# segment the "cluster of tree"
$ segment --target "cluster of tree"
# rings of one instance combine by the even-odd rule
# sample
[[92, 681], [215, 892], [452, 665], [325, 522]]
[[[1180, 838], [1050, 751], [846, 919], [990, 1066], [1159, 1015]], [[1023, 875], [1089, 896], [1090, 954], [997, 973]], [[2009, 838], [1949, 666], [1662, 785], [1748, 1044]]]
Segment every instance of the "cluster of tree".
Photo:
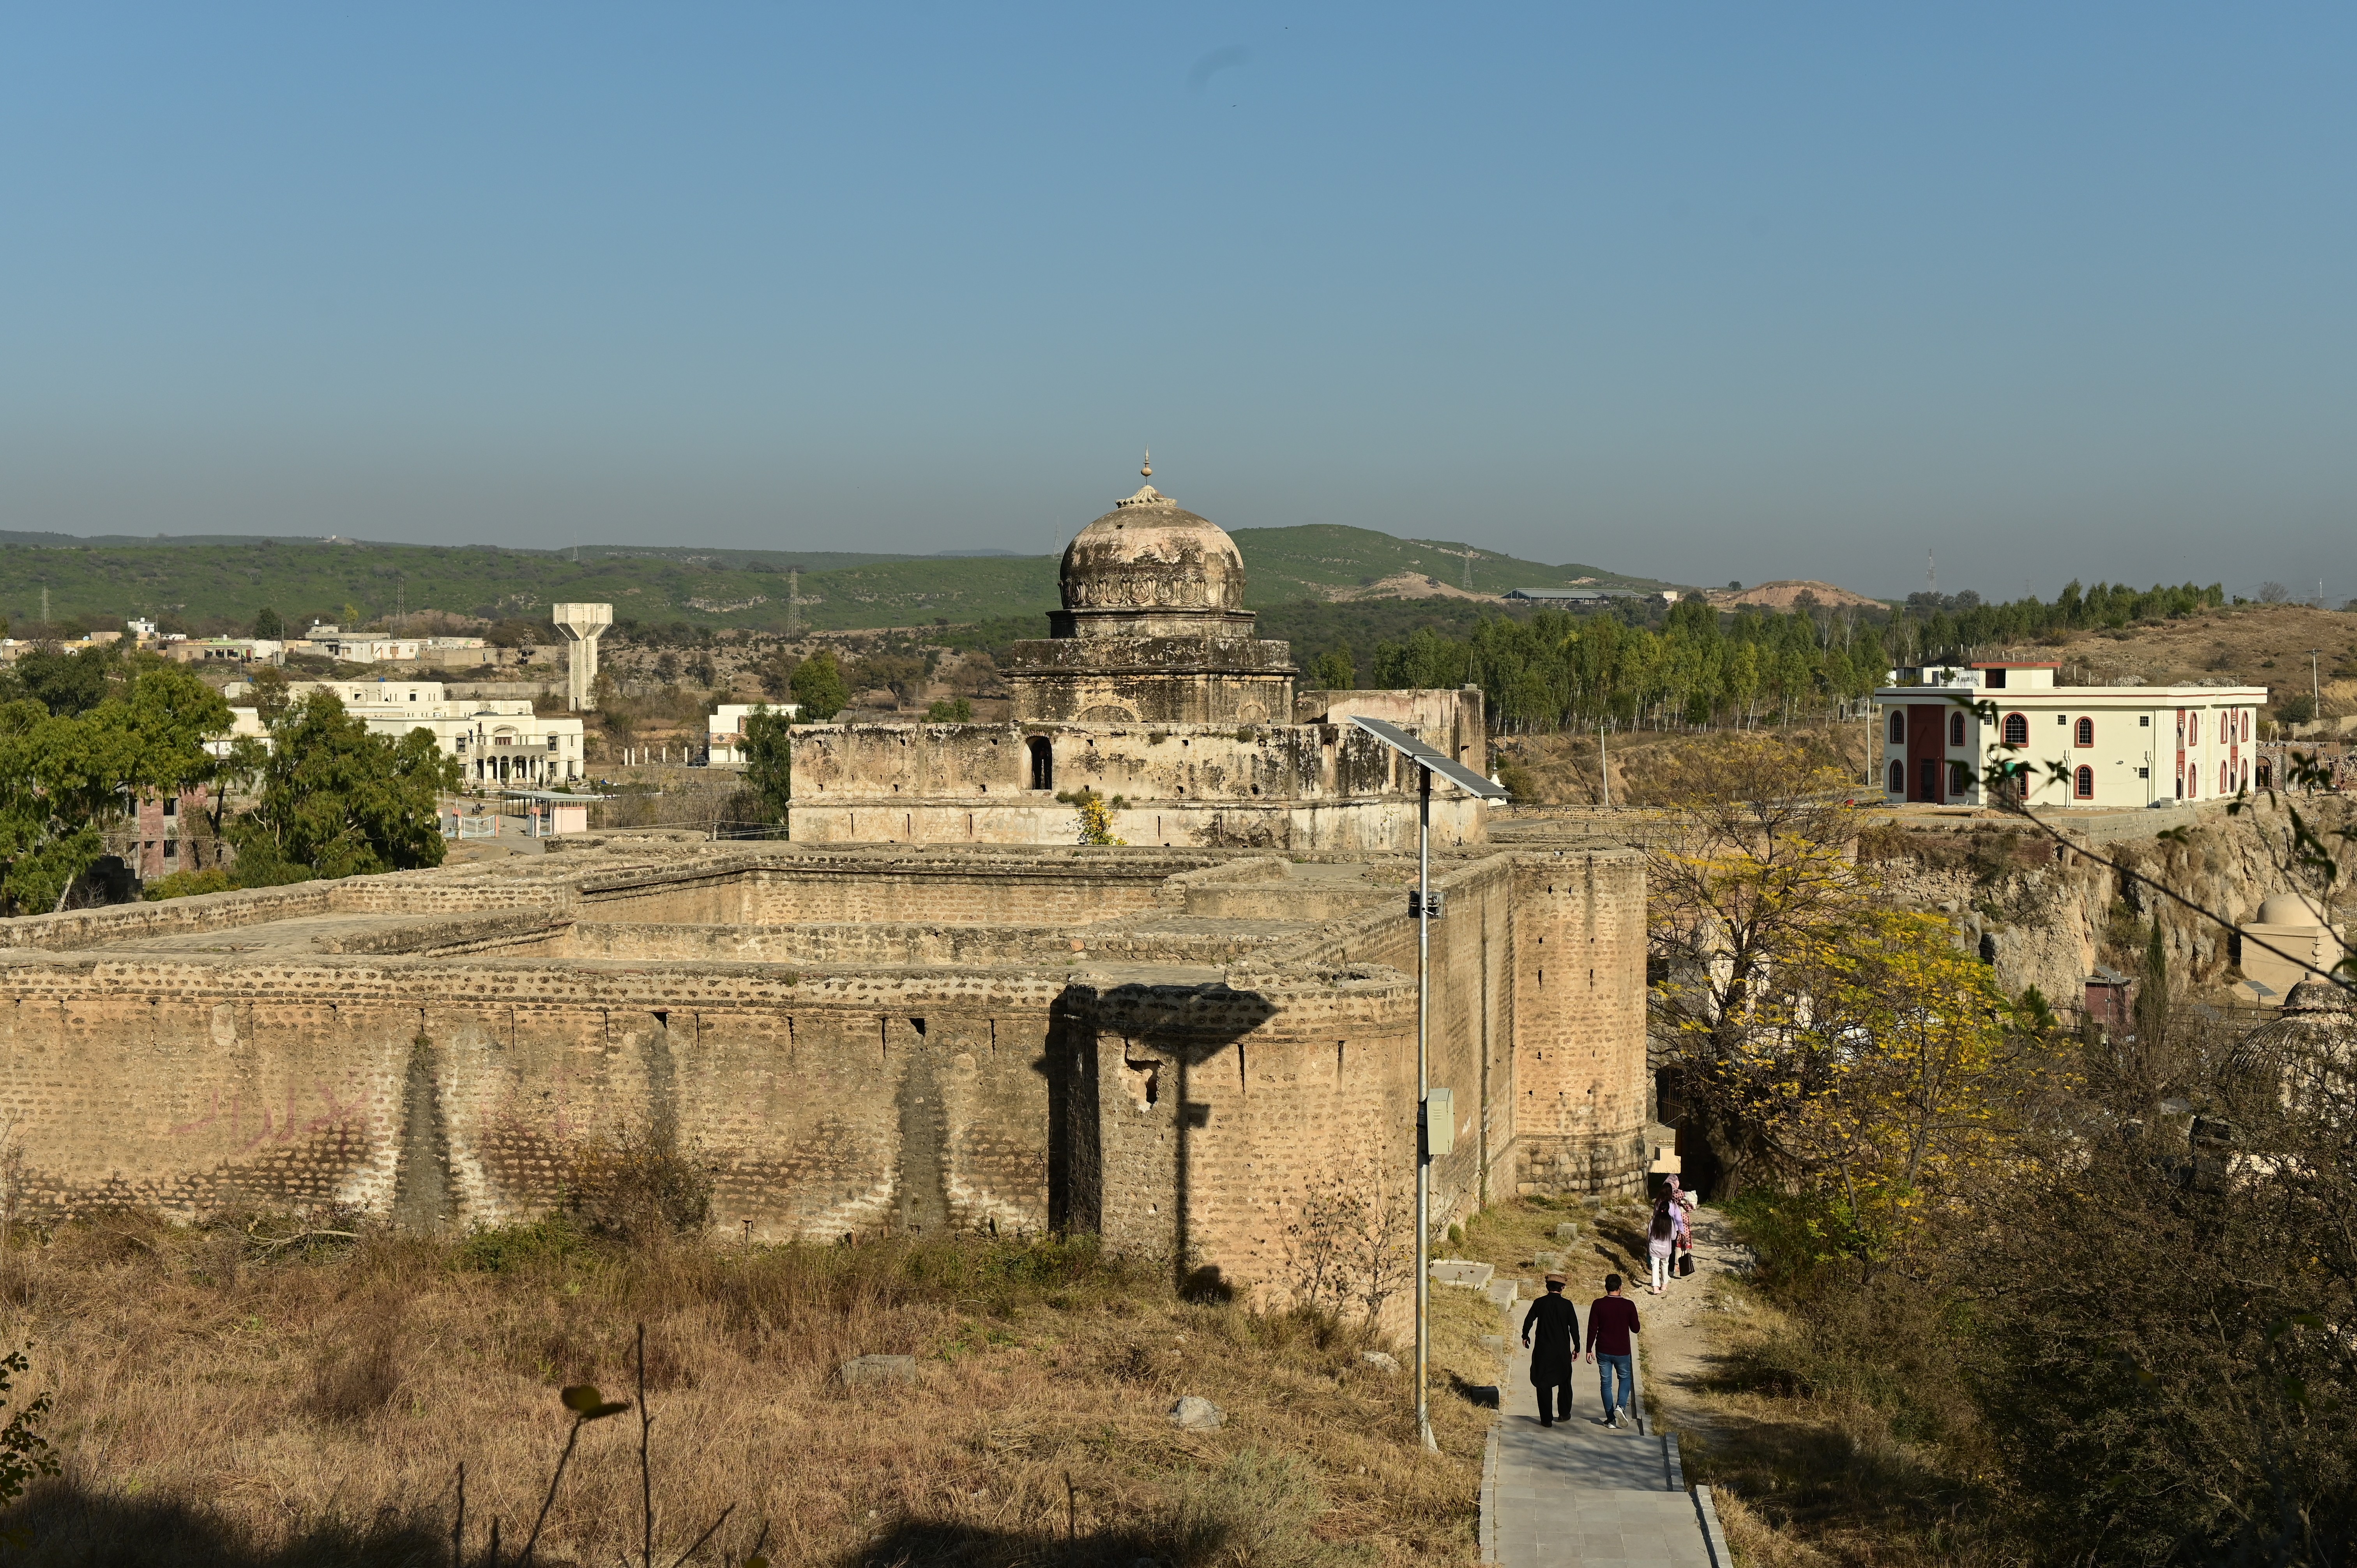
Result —
[[1609, 614], [1583, 615], [1542, 609], [1525, 619], [1484, 619], [1464, 640], [1420, 629], [1403, 641], [1383, 643], [1376, 651], [1372, 682], [1376, 688], [1481, 686], [1494, 727], [1501, 731], [1542, 731], [1598, 725], [1756, 723], [1765, 717], [1791, 718], [1862, 696], [1881, 682], [1887, 670], [1879, 630], [1857, 618], [1803, 611], [1783, 614], [1744, 611], [1724, 618], [1700, 599], [1675, 605], [1658, 631]]
[[[1741, 751], [1680, 806], [1649, 867], [1655, 1041], [1665, 1063], [1661, 1113], [1680, 1124], [1687, 1157], [1761, 1256], [1760, 1283], [1792, 1313], [1773, 1379], [1861, 1391], [1940, 1475], [1942, 1530], [1977, 1541], [1964, 1556], [2030, 1562], [2341, 1563], [2357, 1524], [2357, 1025], [2262, 1028], [2188, 1004], [2152, 934], [2130, 1023], [2065, 1022], [2033, 991], [2008, 998], [1950, 920], [1908, 909], [1854, 854], [1855, 828], [1800, 746], [1743, 736]], [[2309, 865], [2330, 838], [2286, 830], [2285, 866]]]
[[[2220, 585], [2135, 589], [2102, 584], [2088, 591], [2074, 580], [2053, 600], [1984, 605], [1975, 595], [1917, 595], [1896, 615], [1803, 602], [1788, 614], [1746, 607], [1721, 613], [1698, 597], [1681, 600], [1656, 620], [1615, 609], [1574, 614], [1544, 608], [1527, 616], [1486, 615], [1460, 637], [1425, 626], [1375, 646], [1370, 671], [1373, 687], [1480, 685], [1497, 729], [1511, 732], [1616, 725], [1755, 725], [1764, 719], [1791, 720], [1867, 695], [1895, 666], [1968, 662], [2078, 629], [2190, 616], [2227, 602]], [[1347, 640], [1337, 640], [1312, 660], [1308, 674], [1318, 686], [1343, 685], [1360, 666]]]
[[111, 645], [73, 651], [31, 650], [0, 675], [0, 906], [12, 914], [48, 912], [64, 905], [72, 888], [105, 854], [105, 835], [151, 800], [201, 801], [205, 837], [230, 847], [234, 861], [164, 878], [151, 892], [188, 892], [436, 865], [443, 855], [436, 794], [458, 787], [459, 770], [422, 731], [397, 741], [371, 735], [328, 693], [290, 704], [283, 678], [268, 671], [259, 694], [271, 745], [246, 737], [223, 746], [232, 717], [223, 698], [180, 665]]
[[2088, 590], [2074, 579], [2050, 602], [2029, 596], [2010, 603], [1986, 604], [1973, 591], [1945, 596], [1923, 592], [1910, 596], [1891, 624], [1887, 643], [1900, 664], [1962, 662], [2029, 643], [2059, 641], [2070, 632], [2183, 618], [2228, 604], [2222, 585], [2156, 585], [2147, 589], [2100, 583]]

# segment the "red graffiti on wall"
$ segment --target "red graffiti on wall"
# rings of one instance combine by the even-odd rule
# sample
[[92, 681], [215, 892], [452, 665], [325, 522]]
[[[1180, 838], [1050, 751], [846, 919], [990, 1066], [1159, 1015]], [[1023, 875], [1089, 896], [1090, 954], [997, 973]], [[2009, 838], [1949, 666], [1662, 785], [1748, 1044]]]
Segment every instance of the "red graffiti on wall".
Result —
[[313, 1085], [326, 1110], [307, 1118], [299, 1113], [296, 1091], [290, 1088], [281, 1112], [274, 1120], [268, 1103], [258, 1103], [250, 1115], [243, 1090], [233, 1091], [225, 1109], [219, 1090], [211, 1091], [210, 1113], [192, 1121], [171, 1125], [168, 1135], [181, 1138], [218, 1129], [226, 1122], [228, 1138], [242, 1154], [267, 1143], [284, 1144], [356, 1120], [361, 1106], [339, 1099], [336, 1090], [322, 1079]]

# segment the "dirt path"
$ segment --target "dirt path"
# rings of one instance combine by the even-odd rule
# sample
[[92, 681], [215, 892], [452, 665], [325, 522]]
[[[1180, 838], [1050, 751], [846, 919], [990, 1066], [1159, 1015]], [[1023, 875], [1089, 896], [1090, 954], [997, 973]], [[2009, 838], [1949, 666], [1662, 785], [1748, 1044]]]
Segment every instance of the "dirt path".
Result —
[[1742, 1273], [1749, 1265], [1749, 1251], [1734, 1240], [1728, 1220], [1707, 1206], [1698, 1209], [1693, 1220], [1695, 1274], [1673, 1281], [1665, 1295], [1651, 1296], [1641, 1284], [1636, 1294], [1643, 1326], [1640, 1336], [1644, 1354], [1643, 1387], [1652, 1419], [1684, 1442], [1695, 1436], [1708, 1441], [1713, 1424], [1695, 1391], [1713, 1363], [1717, 1328], [1727, 1321], [1725, 1315], [1710, 1307], [1711, 1286], [1716, 1280]]

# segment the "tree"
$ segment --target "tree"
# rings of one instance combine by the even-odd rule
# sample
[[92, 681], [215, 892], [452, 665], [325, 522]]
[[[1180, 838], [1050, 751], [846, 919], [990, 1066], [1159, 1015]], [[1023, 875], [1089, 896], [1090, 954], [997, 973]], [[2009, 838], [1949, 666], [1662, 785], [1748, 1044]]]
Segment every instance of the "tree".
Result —
[[822, 722], [832, 718], [847, 705], [850, 693], [833, 653], [823, 650], [799, 664], [791, 676], [790, 690], [802, 709], [800, 716], [808, 721]]
[[1663, 978], [1652, 990], [1653, 1030], [1670, 1049], [1669, 1085], [1720, 1167], [1723, 1191], [1738, 1191], [1754, 1171], [1773, 1172], [1781, 1155], [1771, 1118], [1762, 1113], [1755, 1061], [1759, 1030], [1777, 1027], [1801, 1005], [1779, 978], [1787, 968], [1800, 972], [1859, 929], [1873, 908], [1875, 889], [1846, 851], [1856, 832], [1848, 813], [1832, 794], [1841, 781], [1800, 746], [1771, 739], [1747, 737], [1709, 757], [1683, 791], [1665, 836], [1649, 855], [1649, 945]]
[[763, 693], [772, 700], [784, 701], [792, 694], [792, 681], [800, 662], [782, 643], [772, 649], [756, 666], [755, 672]]
[[761, 704], [747, 714], [743, 727], [747, 785], [759, 800], [767, 821], [785, 823], [789, 819], [791, 782], [791, 720]]
[[1317, 658], [1312, 671], [1312, 682], [1315, 688], [1328, 690], [1347, 690], [1355, 687], [1355, 668], [1348, 648], [1340, 644]]
[[231, 727], [227, 703], [184, 668], [145, 656], [105, 662], [99, 700], [71, 713], [56, 713], [29, 697], [0, 704], [0, 900], [16, 912], [46, 912], [59, 906], [70, 886], [102, 854], [102, 829], [148, 798], [178, 795], [213, 778], [220, 768], [204, 743]]
[[281, 639], [285, 635], [283, 618], [274, 607], [266, 606], [258, 611], [253, 620], [251, 634], [254, 639]]
[[256, 871], [276, 867], [328, 877], [436, 865], [446, 852], [438, 821], [439, 793], [457, 789], [463, 777], [457, 761], [444, 755], [430, 732], [415, 729], [397, 740], [371, 734], [363, 721], [348, 715], [333, 693], [314, 692], [289, 711], [274, 730], [272, 751], [260, 774], [260, 800], [231, 826], [242, 866], [253, 856]]
[[1932, 916], [1874, 907], [1813, 930], [1784, 951], [1771, 991], [1752, 1007], [1742, 1046], [1721, 1077], [1745, 1097], [1756, 1137], [1772, 1148], [1786, 1187], [1815, 1197], [1823, 1244], [1868, 1275], [1888, 1262], [1910, 1267], [1946, 1221], [1966, 1219], [2006, 1170], [2024, 1110], [2054, 1083], [2051, 1015], [2035, 999], [2017, 1007], [1996, 990], [1988, 967], [1955, 946], [1948, 922]]
[[266, 726], [274, 726], [293, 704], [290, 685], [283, 669], [275, 666], [266, 666], [255, 671], [249, 681], [249, 693], [259, 720]]
[[1061, 803], [1072, 805], [1076, 810], [1076, 843], [1086, 846], [1125, 846], [1126, 841], [1115, 836], [1113, 831], [1113, 812], [1127, 808], [1125, 798], [1117, 795], [1108, 800], [1092, 788], [1085, 787], [1077, 791], [1060, 792], [1055, 798]]
[[38, 647], [23, 653], [0, 678], [0, 693], [8, 698], [27, 698], [39, 702], [51, 715], [70, 716], [84, 713], [103, 700], [112, 687], [124, 673], [121, 644], [104, 644], [71, 652]]
[[[36, 1477], [59, 1475], [62, 1466], [50, 1444], [38, 1429], [51, 1410], [51, 1396], [44, 1392], [24, 1402], [0, 1430], [0, 1505], [15, 1501]], [[0, 1408], [5, 1408], [16, 1378], [31, 1370], [26, 1345], [0, 1356]]]
[[937, 663], [937, 655], [877, 653], [858, 660], [845, 677], [847, 685], [854, 692], [881, 687], [890, 692], [898, 703], [912, 702]]

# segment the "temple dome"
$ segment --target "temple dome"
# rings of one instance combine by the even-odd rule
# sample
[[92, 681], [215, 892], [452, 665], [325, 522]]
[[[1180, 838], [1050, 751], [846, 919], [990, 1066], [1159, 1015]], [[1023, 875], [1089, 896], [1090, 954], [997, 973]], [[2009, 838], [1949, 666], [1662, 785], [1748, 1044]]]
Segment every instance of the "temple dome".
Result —
[[1240, 551], [1223, 530], [1205, 518], [1182, 509], [1147, 485], [1082, 530], [1065, 552], [1060, 567], [1060, 596], [1067, 611], [1132, 612], [1202, 612], [1230, 616], [1243, 610], [1245, 577]]
[[2260, 905], [2255, 925], [2296, 928], [2313, 928], [2327, 925], [2325, 913], [2320, 904], [2310, 896], [2302, 893], [2286, 892], [2270, 897]]

